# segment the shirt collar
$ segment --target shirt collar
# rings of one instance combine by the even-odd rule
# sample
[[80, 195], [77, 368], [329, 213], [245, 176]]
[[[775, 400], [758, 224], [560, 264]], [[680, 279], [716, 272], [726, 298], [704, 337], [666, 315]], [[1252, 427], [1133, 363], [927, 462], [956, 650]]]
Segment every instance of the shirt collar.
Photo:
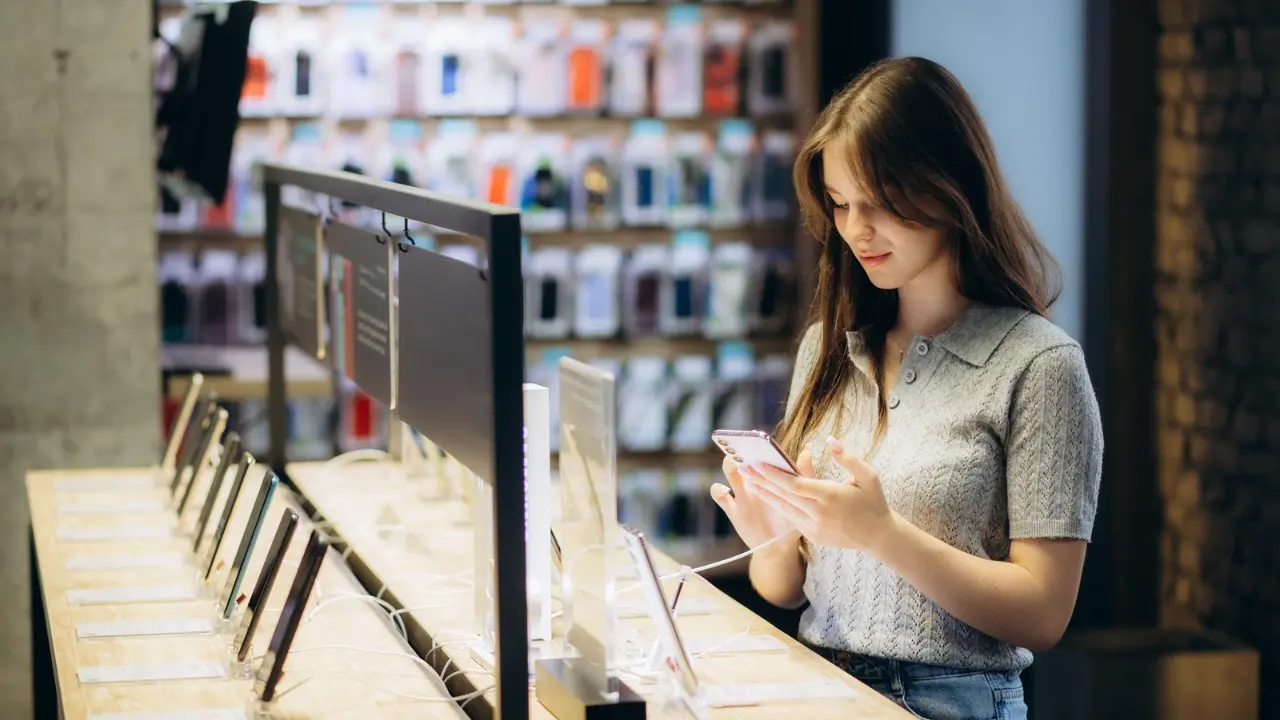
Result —
[[[984, 366], [1007, 335], [1029, 312], [1020, 308], [998, 307], [974, 302], [953, 325], [933, 338], [934, 342], [968, 364], [978, 367]], [[863, 332], [858, 331], [847, 332], [848, 354], [853, 363], [864, 375], [871, 376], [870, 361]]]

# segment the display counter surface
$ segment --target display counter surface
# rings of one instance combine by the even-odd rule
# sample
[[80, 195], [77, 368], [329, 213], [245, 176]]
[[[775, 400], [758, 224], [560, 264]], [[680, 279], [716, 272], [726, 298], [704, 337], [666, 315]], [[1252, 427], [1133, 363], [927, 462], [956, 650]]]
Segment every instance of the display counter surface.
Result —
[[[38, 580], [44, 613], [33, 607], [33, 632], [47, 633], [61, 718], [78, 720], [106, 715], [116, 720], [167, 712], [226, 711], [231, 719], [250, 708], [251, 681], [247, 678], [137, 682], [82, 683], [80, 672], [107, 666], [163, 666], [174, 669], [178, 664], [227, 662], [228, 640], [217, 634], [95, 639], [81, 639], [76, 628], [85, 623], [213, 617], [213, 597], [177, 602], [73, 604], [67, 591], [189, 585], [198, 577], [190, 540], [178, 533], [174, 515], [164, 504], [168, 490], [153, 482], [155, 469], [35, 471], [26, 477], [33, 546], [33, 582]], [[329, 549], [280, 682], [274, 709], [291, 718], [401, 718], [459, 720], [466, 716], [448, 696], [435, 674], [402, 653], [412, 653], [383, 612], [368, 602], [337, 598], [367, 595], [334, 549]], [[256, 633], [252, 656], [264, 654], [312, 527], [294, 494], [280, 487], [251, 558], [242, 593], [247, 597], [257, 577], [276, 526], [287, 507], [299, 512], [300, 520]], [[140, 540], [71, 540], [67, 529], [109, 528], [166, 528], [164, 537]], [[101, 563], [142, 556], [167, 556], [178, 560], [165, 566], [136, 569], [100, 569]], [[252, 503], [241, 498], [219, 557], [230, 557]], [[161, 509], [137, 509], [158, 502]], [[221, 588], [221, 577], [210, 585]]]
[[[447, 665], [446, 679], [455, 694], [470, 688], [485, 689], [493, 679], [470, 650], [476, 627], [473, 576], [473, 536], [470, 507], [460, 500], [440, 500], [433, 482], [405, 480], [396, 466], [378, 463], [336, 465], [300, 463], [289, 466], [290, 478], [324, 521], [346, 542], [352, 559], [386, 596], [396, 600], [427, 636], [436, 667]], [[752, 684], [838, 680], [857, 691], [852, 699], [793, 702], [711, 710], [715, 718], [777, 718], [801, 713], [807, 718], [906, 718], [910, 715], [882, 696], [852, 678], [728, 597], [702, 578], [694, 577], [685, 585], [680, 604], [714, 603], [714, 611], [678, 617], [677, 624], [688, 645], [744, 635], [772, 637], [782, 644], [775, 651], [709, 655], [693, 659], [699, 682], [711, 684]], [[618, 636], [648, 646], [655, 634], [648, 618], [619, 619]], [[620, 586], [619, 607], [642, 607], [642, 595], [634, 581]], [[680, 565], [656, 552], [659, 573], [678, 571]], [[624, 678], [635, 690], [652, 700], [656, 686]], [[530, 692], [532, 718], [551, 718]], [[657, 703], [649, 703], [650, 717], [666, 714]]]

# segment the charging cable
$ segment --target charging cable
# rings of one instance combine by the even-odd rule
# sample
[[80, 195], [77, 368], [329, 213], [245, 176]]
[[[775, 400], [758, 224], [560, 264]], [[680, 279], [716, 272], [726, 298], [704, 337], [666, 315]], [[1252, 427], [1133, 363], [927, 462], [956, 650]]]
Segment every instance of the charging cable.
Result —
[[336, 456], [326, 461], [322, 467], [327, 468], [331, 468], [362, 461], [369, 462], [383, 461], [389, 459], [389, 454], [384, 450], [369, 448], [371, 449], [359, 449], [346, 452]]

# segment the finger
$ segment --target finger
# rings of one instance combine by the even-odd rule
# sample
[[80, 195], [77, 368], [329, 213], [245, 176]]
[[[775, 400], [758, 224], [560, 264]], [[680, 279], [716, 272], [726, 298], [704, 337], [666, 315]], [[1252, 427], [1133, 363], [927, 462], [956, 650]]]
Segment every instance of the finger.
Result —
[[712, 498], [721, 508], [725, 509], [726, 513], [730, 511], [730, 506], [734, 504], [734, 494], [731, 488], [721, 483], [714, 483], [710, 488], [710, 494]]
[[861, 485], [878, 484], [878, 477], [874, 470], [859, 456], [845, 448], [842, 442], [833, 437], [828, 437], [827, 443], [833, 458], [850, 473], [855, 483]]
[[746, 480], [742, 471], [738, 471], [726, 475], [729, 488], [733, 497], [738, 498], [744, 497], [747, 493]]
[[792, 504], [762, 487], [758, 497], [772, 510], [777, 513], [794, 526], [798, 527], [803, 526], [808, 527], [813, 525], [813, 518]]
[[722, 465], [722, 472], [727, 477], [738, 473], [739, 464], [730, 457], [731, 456], [726, 455], [723, 460]]
[[797, 512], [803, 513], [807, 517], [813, 518], [819, 511], [819, 506], [813, 500], [798, 496], [779, 489], [767, 483], [761, 483], [757, 487], [759, 497], [765, 500], [784, 504]]
[[759, 477], [765, 482], [775, 487], [786, 491], [791, 494], [812, 500], [820, 500], [826, 497], [826, 483], [808, 478], [800, 477], [768, 467], [758, 470]]

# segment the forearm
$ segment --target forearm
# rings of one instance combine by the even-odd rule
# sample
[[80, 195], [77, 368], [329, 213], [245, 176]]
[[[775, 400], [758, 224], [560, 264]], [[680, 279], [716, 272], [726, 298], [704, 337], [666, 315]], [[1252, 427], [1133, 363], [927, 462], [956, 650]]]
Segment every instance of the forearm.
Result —
[[1065, 624], [1057, 619], [1045, 589], [1027, 569], [1012, 562], [990, 560], [974, 556], [949, 545], [895, 514], [889, 529], [874, 553], [884, 564], [905, 579], [924, 595], [959, 620], [999, 640], [1040, 652], [1053, 645], [1061, 637]]
[[799, 550], [799, 536], [795, 535], [761, 550], [750, 557], [749, 577], [753, 587], [761, 597], [771, 604], [781, 608], [795, 609], [804, 603], [803, 587], [805, 576], [805, 566]]

